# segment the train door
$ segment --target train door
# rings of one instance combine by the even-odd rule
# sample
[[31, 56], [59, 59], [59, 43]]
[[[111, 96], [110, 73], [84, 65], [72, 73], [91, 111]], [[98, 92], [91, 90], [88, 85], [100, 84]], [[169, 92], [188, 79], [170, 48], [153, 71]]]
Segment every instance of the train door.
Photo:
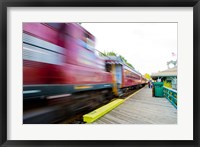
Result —
[[122, 65], [120, 64], [116, 64], [115, 67], [115, 76], [117, 84], [117, 87], [118, 89], [121, 88], [122, 80]]
[[122, 85], [122, 66], [121, 64], [111, 63], [107, 62], [106, 65], [106, 71], [112, 73], [113, 81], [113, 93], [117, 96], [119, 96], [121, 94], [121, 90], [120, 89]]

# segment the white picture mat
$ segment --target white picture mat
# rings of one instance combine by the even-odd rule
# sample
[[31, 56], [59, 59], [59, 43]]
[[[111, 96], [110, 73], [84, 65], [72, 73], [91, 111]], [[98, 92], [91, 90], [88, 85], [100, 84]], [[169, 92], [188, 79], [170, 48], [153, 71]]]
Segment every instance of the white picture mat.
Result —
[[[58, 8], [41, 8], [19, 7], [17, 8], [11, 7], [7, 9], [7, 31], [8, 39], [7, 37], [8, 65], [7, 63], [8, 71], [8, 79], [7, 118], [8, 140], [192, 140], [193, 138], [193, 7], [177, 7], [169, 8], [165, 7], [159, 8], [144, 8], [140, 7], [136, 8], [132, 7], [126, 8], [79, 8], [74, 7]], [[40, 125], [37, 124], [33, 125], [22, 124], [23, 111], [22, 107], [23, 97], [22, 93], [23, 89], [22, 68], [23, 68], [22, 61], [22, 22], [177, 22], [178, 24], [178, 103], [178, 123], [174, 125], [160, 125], [152, 124], [140, 125], [136, 124], [130, 125], [90, 125], [62, 124]]]

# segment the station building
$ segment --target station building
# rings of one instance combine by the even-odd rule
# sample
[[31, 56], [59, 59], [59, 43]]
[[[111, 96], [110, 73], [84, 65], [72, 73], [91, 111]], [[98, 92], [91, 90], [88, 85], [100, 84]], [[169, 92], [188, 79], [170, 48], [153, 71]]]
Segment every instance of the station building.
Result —
[[153, 80], [157, 80], [159, 79], [163, 82], [171, 83], [172, 89], [178, 90], [177, 89], [177, 66], [172, 67], [174, 68], [168, 68], [167, 70], [156, 72], [158, 73], [153, 73], [151, 76]]

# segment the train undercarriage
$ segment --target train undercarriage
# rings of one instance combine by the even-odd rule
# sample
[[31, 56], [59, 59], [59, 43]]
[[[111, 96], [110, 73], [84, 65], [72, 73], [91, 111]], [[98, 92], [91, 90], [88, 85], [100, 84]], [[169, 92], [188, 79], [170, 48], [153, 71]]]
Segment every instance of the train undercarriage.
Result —
[[102, 90], [95, 90], [80, 92], [68, 95], [60, 95], [60, 97], [45, 97], [43, 96], [26, 100], [24, 100], [23, 107], [24, 111], [23, 122], [25, 124], [49, 124], [56, 123], [60, 121], [72, 118], [72, 117], [82, 113], [86, 113], [106, 103], [107, 103], [113, 98], [112, 89], [104, 89]]

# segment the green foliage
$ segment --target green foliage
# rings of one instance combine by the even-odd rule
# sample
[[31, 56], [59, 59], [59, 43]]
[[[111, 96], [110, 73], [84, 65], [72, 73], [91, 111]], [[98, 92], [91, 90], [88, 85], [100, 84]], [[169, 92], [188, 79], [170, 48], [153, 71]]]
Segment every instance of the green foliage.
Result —
[[[120, 54], [119, 56], [124, 62], [128, 64], [127, 60], [122, 56]], [[131, 66], [132, 66], [132, 65], [131, 64]]]
[[134, 69], [135, 69], [132, 64], [128, 63], [126, 63], [126, 64]]
[[172, 84], [170, 82], [164, 81], [164, 86], [168, 88], [172, 88]]
[[106, 52], [108, 53], [104, 52], [104, 54], [106, 54], [108, 56], [117, 56], [117, 54], [112, 51], [110, 52]]
[[121, 55], [119, 55], [116, 53], [112, 51], [108, 52], [103, 51], [105, 52], [98, 54], [101, 56], [117, 56], [115, 57], [119, 56], [123, 61], [123, 62], [134, 69], [135, 69], [132, 64], [128, 63], [126, 59]]
[[101, 56], [117, 56], [117, 54], [112, 51], [111, 52], [107, 52], [103, 51], [105, 52], [98, 54]]

